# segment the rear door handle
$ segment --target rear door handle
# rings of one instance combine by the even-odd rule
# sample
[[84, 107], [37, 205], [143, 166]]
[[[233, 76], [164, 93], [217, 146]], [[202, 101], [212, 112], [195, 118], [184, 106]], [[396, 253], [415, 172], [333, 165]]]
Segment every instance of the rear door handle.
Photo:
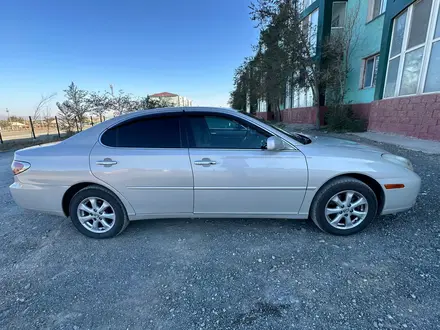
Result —
[[202, 160], [198, 160], [193, 163], [196, 165], [207, 166], [216, 165], [216, 161], [211, 160], [208, 158], [203, 158]]
[[105, 159], [101, 161], [97, 161], [96, 164], [97, 165], [103, 166], [106, 167], [110, 167], [117, 164], [119, 162], [115, 161], [114, 161], [110, 158], [105, 158]]

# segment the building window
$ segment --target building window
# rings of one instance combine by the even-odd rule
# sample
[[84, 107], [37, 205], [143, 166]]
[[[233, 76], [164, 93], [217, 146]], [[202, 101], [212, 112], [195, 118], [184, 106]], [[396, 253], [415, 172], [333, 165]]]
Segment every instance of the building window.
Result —
[[341, 2], [335, 1], [334, 3], [333, 1], [332, 13], [332, 17], [331, 26], [332, 30], [335, 29], [343, 29], [345, 25], [346, 11], [346, 3], [348, 2]]
[[390, 97], [410, 95], [440, 91], [440, 69], [438, 64], [440, 61], [440, 0], [418, 0], [397, 17], [393, 20], [393, 27], [391, 43], [384, 94], [384, 98]]
[[385, 12], [387, 4], [387, 0], [369, 0], [368, 20], [369, 21], [374, 19]]
[[368, 88], [375, 87], [376, 85], [376, 80], [379, 61], [380, 56], [377, 54], [363, 60], [363, 71], [362, 88]]
[[316, 54], [317, 38], [318, 23], [319, 13], [319, 9], [316, 9], [302, 21], [302, 27], [307, 33], [308, 38], [310, 47], [310, 55], [313, 56]]

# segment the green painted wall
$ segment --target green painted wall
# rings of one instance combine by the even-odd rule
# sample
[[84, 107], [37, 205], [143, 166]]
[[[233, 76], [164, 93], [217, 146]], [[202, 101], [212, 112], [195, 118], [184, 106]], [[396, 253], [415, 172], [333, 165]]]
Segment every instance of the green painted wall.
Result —
[[[351, 15], [359, 8], [357, 23], [354, 30], [359, 37], [358, 45], [353, 48], [353, 53], [350, 60], [350, 64], [352, 69], [348, 76], [347, 85], [349, 89], [346, 98], [346, 102], [354, 104], [359, 103], [368, 103], [374, 101], [375, 91], [376, 87], [361, 89], [360, 86], [360, 81], [362, 73], [362, 65], [363, 59], [380, 52], [381, 48], [382, 33], [384, 22], [384, 13], [371, 21], [367, 22], [368, 10], [368, 0], [351, 0], [347, 2], [347, 16]], [[380, 62], [382, 62], [382, 54], [381, 54]]]

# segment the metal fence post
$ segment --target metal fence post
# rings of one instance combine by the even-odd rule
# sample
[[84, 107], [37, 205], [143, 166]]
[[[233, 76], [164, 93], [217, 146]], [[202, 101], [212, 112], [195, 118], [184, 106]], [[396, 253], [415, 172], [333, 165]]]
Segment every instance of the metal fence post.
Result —
[[94, 126], [93, 120], [92, 116], [90, 116], [91, 126]]
[[29, 116], [29, 119], [31, 127], [33, 139], [36, 139], [34, 128], [31, 116]]
[[58, 121], [57, 116], [55, 116], [56, 125], [59, 139], [61, 136], [60, 135], [60, 131]]

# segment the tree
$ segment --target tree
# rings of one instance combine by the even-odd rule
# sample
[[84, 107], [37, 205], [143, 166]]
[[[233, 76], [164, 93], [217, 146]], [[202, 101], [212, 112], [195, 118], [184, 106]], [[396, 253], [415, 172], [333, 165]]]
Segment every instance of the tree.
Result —
[[324, 68], [322, 70], [322, 79], [325, 83], [326, 91], [326, 104], [332, 106], [339, 106], [345, 103], [346, 94], [351, 89], [347, 84], [347, 77], [354, 68], [351, 66], [353, 55], [358, 49], [362, 41], [360, 26], [358, 23], [360, 10], [360, 0], [346, 13], [344, 29], [338, 30], [326, 39], [323, 49]]
[[267, 100], [270, 108], [274, 114], [276, 120], [280, 120], [280, 105], [285, 103], [286, 87], [289, 84], [298, 88], [311, 87], [313, 94], [314, 104], [319, 106], [319, 84], [316, 73], [319, 72], [319, 61], [316, 61], [311, 44], [312, 38], [309, 37], [317, 31], [312, 31], [310, 26], [303, 21], [299, 13], [296, 0], [260, 0], [256, 3], [251, 3], [251, 19], [255, 21], [260, 29], [260, 38], [255, 57], [255, 61], [258, 68], [256, 78], [260, 84], [259, 97]]
[[126, 94], [123, 90], [119, 90], [117, 95], [112, 95], [111, 102], [111, 106], [114, 111], [116, 111], [116, 114], [119, 115], [126, 113], [131, 112], [135, 110], [137, 106], [133, 97], [131, 94]]
[[72, 82], [65, 91], [66, 101], [56, 103], [59, 111], [58, 114], [62, 128], [72, 132], [76, 129], [82, 130], [88, 112], [97, 114], [102, 122], [105, 111], [114, 111], [116, 115], [120, 115], [126, 113], [142, 109], [148, 109], [173, 106], [163, 99], [153, 99], [149, 96], [137, 99], [132, 95], [121, 90], [115, 95], [112, 88], [111, 93], [107, 92], [90, 92], [80, 89]]
[[[234, 80], [234, 89], [231, 93], [230, 103], [235, 107], [242, 109], [250, 94], [249, 90], [251, 85], [258, 98], [266, 100], [269, 108], [274, 114], [276, 120], [281, 120], [280, 105], [284, 104], [286, 95], [286, 87], [293, 90], [308, 89], [312, 92], [314, 106], [319, 106], [324, 95], [329, 95], [331, 102], [343, 103], [347, 90], [346, 81], [350, 68], [350, 58], [359, 40], [359, 33], [356, 29], [359, 10], [359, 4], [347, 15], [345, 28], [340, 33], [329, 36], [322, 45], [316, 43], [316, 28], [311, 25], [300, 14], [297, 0], [259, 0], [250, 6], [252, 19], [260, 30], [260, 36], [258, 44], [255, 48], [255, 54], [252, 59], [248, 59], [236, 70]], [[319, 128], [319, 111], [317, 111], [316, 123]], [[321, 59], [316, 56], [318, 50], [323, 54]]]
[[255, 113], [256, 111], [258, 99], [258, 86], [255, 82], [254, 76], [256, 75], [255, 59], [251, 58], [246, 58], [243, 64], [235, 70], [234, 77], [234, 90], [230, 94], [229, 104], [232, 108], [243, 111], [247, 111], [249, 106], [250, 113]]
[[0, 120], [0, 128], [6, 128], [10, 127], [10, 125], [8, 121], [6, 120]]
[[[70, 111], [69, 116], [73, 116], [77, 123], [80, 130], [82, 131], [84, 123], [86, 120], [85, 114], [89, 111], [91, 107], [89, 102], [87, 98], [88, 92], [84, 90], [78, 89], [78, 87], [72, 82], [65, 91], [65, 96], [67, 100], [62, 103], [64, 106], [64, 110]], [[57, 103], [58, 108], [61, 110]]]
[[56, 93], [52, 93], [52, 94], [45, 96], [46, 95], [41, 95], [41, 97], [39, 103], [35, 106], [34, 111], [32, 118], [34, 122], [35, 122], [40, 119], [41, 113], [47, 106], [50, 101], [56, 96]]
[[87, 101], [89, 104], [92, 112], [99, 116], [101, 123], [103, 120], [103, 116], [105, 112], [112, 109], [112, 99], [111, 94], [107, 93], [108, 92], [103, 93], [97, 92], [89, 92]]
[[72, 106], [68, 101], [65, 101], [62, 103], [57, 102], [56, 104], [59, 110], [59, 114], [58, 116], [60, 120], [60, 122], [61, 128], [65, 129], [68, 133], [74, 132], [76, 125], [76, 119]]
[[51, 111], [50, 107], [48, 106], [47, 105], [43, 112], [43, 120], [46, 126], [47, 130], [47, 135], [49, 135], [50, 131], [50, 125], [52, 120]]
[[168, 102], [164, 99], [158, 98], [151, 98], [148, 94], [146, 97], [142, 98], [139, 99], [137, 105], [137, 110], [142, 110], [158, 108], [174, 107], [174, 104], [172, 104]]
[[25, 119], [22, 117], [12, 115], [11, 117], [10, 115], [9, 121], [10, 123], [15, 122], [23, 123], [23, 124], [25, 123]]

